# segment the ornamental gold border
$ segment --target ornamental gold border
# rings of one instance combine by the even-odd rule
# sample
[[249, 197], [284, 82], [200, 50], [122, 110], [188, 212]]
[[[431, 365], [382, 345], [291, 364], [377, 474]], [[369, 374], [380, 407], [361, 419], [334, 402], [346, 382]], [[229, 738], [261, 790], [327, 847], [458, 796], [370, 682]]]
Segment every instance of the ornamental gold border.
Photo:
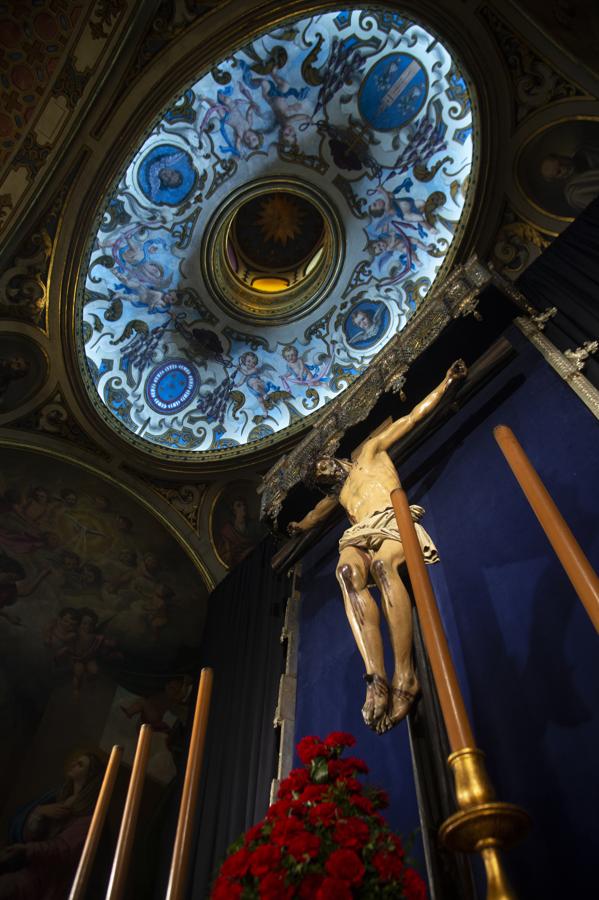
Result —
[[150, 500], [137, 490], [99, 467], [95, 464], [71, 455], [54, 446], [42, 445], [25, 439], [20, 435], [13, 437], [5, 431], [0, 433], [0, 449], [22, 450], [49, 457], [79, 468], [107, 482], [117, 489], [122, 491], [138, 503], [164, 527], [190, 559], [200, 574], [207, 592], [206, 601], [216, 584], [201, 556], [182, 535], [166, 515], [149, 501]]
[[[554, 127], [568, 122], [585, 121], [593, 121], [599, 123], [599, 114], [575, 114], [573, 115], [560, 117], [538, 127], [520, 144], [514, 159], [512, 170], [513, 180], [520, 195], [534, 210], [555, 221], [569, 224], [575, 220], [576, 216], [560, 216], [551, 212], [536, 202], [523, 188], [518, 173], [522, 155], [529, 144], [543, 133]], [[594, 99], [597, 105], [597, 98], [581, 97], [568, 98], [569, 102]], [[557, 231], [552, 234], [556, 236], [561, 232]], [[535, 223], [534, 228], [541, 227]]]
[[[105, 186], [96, 193], [87, 191], [77, 210], [77, 224], [64, 247], [64, 276], [61, 281], [58, 319], [65, 343], [65, 366], [80, 375], [87, 372], [87, 364], [82, 368], [76, 337], [79, 304], [93, 239], [107, 203], [113, 195], [121, 173], [155, 124], [178, 96], [205, 74], [221, 59], [236, 52], [266, 31], [311, 15], [339, 9], [339, 3], [321, 2], [307, 4], [301, 0], [294, 0], [281, 12], [280, 6], [269, 1], [251, 10], [253, 27], [249, 27], [247, 18], [233, 20], [210, 37], [210, 53], [203, 53], [203, 43], [172, 64], [159, 80], [159, 91], [149, 91], [105, 154], [94, 177], [94, 182]], [[82, 414], [86, 415], [91, 407], [97, 415], [94, 424], [106, 443], [114, 443], [115, 434], [119, 442], [118, 452], [126, 455], [131, 448], [141, 451], [139, 463], [155, 458], [157, 462], [177, 463], [190, 472], [190, 463], [195, 464], [193, 472], [215, 471], [214, 464], [244, 460], [244, 468], [272, 460], [274, 445], [283, 450], [293, 444], [297, 434], [314, 427], [327, 409], [328, 403], [304, 419], [259, 442], [225, 450], [179, 451], [148, 444], [123, 426], [87, 388], [82, 379], [70, 377], [69, 383]], [[460, 32], [449, 12], [432, 6], [424, 11], [415, 9], [411, 4], [377, 3], [364, 9], [395, 11], [421, 26], [442, 43], [452, 55], [455, 68], [466, 84], [472, 113], [473, 152], [464, 205], [451, 245], [435, 276], [434, 285], [442, 281], [459, 252], [464, 256], [476, 239], [475, 228], [479, 220], [474, 204], [483, 187], [486, 193], [492, 182], [487, 172], [480, 186], [481, 134], [478, 91], [464, 58], [471, 56], [471, 65], [476, 68], [477, 59], [460, 40]], [[107, 132], [113, 117], [105, 111], [95, 132], [98, 138]], [[159, 65], [172, 49], [170, 43], [157, 57], [149, 73], [154, 82]], [[214, 10], [215, 22], [221, 13], [230, 16], [232, 4], [228, 3]], [[148, 75], [148, 69], [133, 80], [130, 90], [134, 90]], [[113, 108], [122, 95], [116, 88], [112, 93], [113, 104], [107, 103], [106, 108]], [[54, 247], [60, 244], [64, 223], [61, 216]], [[182, 40], [195, 29], [193, 23], [177, 40]], [[205, 17], [200, 21], [204, 34], [210, 18]], [[466, 231], [468, 235], [467, 247], [461, 245]], [[69, 195], [82, 187], [74, 183]], [[91, 151], [85, 147], [85, 157], [91, 156]], [[230, 466], [218, 466], [219, 473]], [[488, 131], [490, 121], [488, 116], [485, 122]]]
[[228, 484], [219, 488], [212, 499], [208, 513], [207, 521], [208, 527], [208, 536], [210, 545], [213, 553], [216, 559], [226, 572], [230, 571], [229, 566], [224, 562], [217, 549], [213, 534], [213, 529], [214, 513], [217, 503], [221, 498], [228, 487]]

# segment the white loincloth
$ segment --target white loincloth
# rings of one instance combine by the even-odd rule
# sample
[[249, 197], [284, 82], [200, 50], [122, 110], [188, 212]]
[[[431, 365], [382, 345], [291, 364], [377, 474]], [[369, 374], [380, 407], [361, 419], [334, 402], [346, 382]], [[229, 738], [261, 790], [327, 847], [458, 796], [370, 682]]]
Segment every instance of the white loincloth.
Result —
[[[389, 540], [401, 543], [394, 510], [391, 506], [381, 511], [373, 512], [370, 516], [347, 529], [342, 536], [339, 542], [339, 552], [348, 547], [353, 547], [367, 551], [376, 552], [384, 541]], [[417, 522], [424, 514], [425, 510], [421, 506], [411, 505], [410, 509], [425, 562], [430, 565], [439, 561], [437, 550], [430, 536], [424, 528]]]

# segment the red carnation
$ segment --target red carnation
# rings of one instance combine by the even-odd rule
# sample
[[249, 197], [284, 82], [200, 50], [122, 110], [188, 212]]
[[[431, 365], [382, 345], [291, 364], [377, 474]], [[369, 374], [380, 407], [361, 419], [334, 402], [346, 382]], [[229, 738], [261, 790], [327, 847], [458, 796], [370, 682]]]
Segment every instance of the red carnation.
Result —
[[245, 847], [239, 850], [225, 860], [219, 873], [227, 878], [241, 878], [247, 873], [249, 868], [250, 854]]
[[250, 844], [254, 841], [259, 839], [262, 833], [262, 823], [258, 823], [250, 828], [244, 835], [244, 841], [246, 845]]
[[349, 757], [342, 761], [345, 770], [350, 772], [352, 771], [356, 771], [362, 774], [366, 774], [369, 772], [369, 768], [364, 761], [357, 757]]
[[299, 819], [292, 817], [289, 817], [276, 820], [271, 833], [270, 840], [277, 845], [283, 845], [288, 843], [288, 841], [300, 834], [305, 834], [304, 824]]
[[307, 770], [303, 768], [299, 768], [291, 771], [288, 777], [280, 784], [278, 795], [280, 799], [290, 798], [293, 793], [301, 793], [304, 788], [308, 785], [310, 779]]
[[370, 840], [370, 828], [362, 819], [355, 817], [350, 817], [346, 821], [342, 821], [337, 824], [334, 833], [334, 840], [344, 848], [360, 850]]
[[379, 789], [370, 794], [375, 808], [380, 809], [388, 808], [389, 804], [389, 797], [387, 792]]
[[259, 885], [259, 896], [265, 900], [285, 900], [292, 897], [294, 892], [294, 887], [285, 885], [285, 878], [283, 874], [279, 872], [271, 872], [261, 879]]
[[315, 897], [323, 881], [323, 877], [321, 875], [314, 873], [308, 873], [302, 880], [301, 884], [299, 886], [299, 895], [300, 900], [314, 900]]
[[382, 851], [377, 851], [372, 858], [372, 862], [382, 880], [385, 881], [397, 880], [401, 877], [403, 869], [403, 863], [401, 858], [395, 854]]
[[404, 894], [408, 900], [426, 900], [426, 887], [424, 882], [420, 875], [412, 868], [406, 868], [404, 872], [403, 883]]
[[242, 886], [240, 884], [232, 882], [220, 875], [215, 883], [211, 895], [211, 900], [236, 900], [241, 897], [243, 890]]
[[292, 807], [292, 801], [289, 799], [281, 799], [272, 804], [269, 808], [266, 815], [266, 819], [276, 819], [286, 817], [288, 816]]
[[366, 797], [358, 794], [353, 794], [349, 799], [350, 804], [361, 812], [367, 815], [371, 815], [374, 809], [372, 801]]
[[337, 779], [338, 786], [345, 786], [350, 793], [361, 793], [362, 789], [362, 786], [358, 780], [354, 778], [350, 777], [341, 777]]
[[354, 736], [348, 733], [338, 731], [340, 732], [332, 732], [325, 738], [324, 743], [326, 747], [346, 747], [355, 746], [356, 740]]
[[303, 791], [300, 798], [303, 802], [319, 802], [328, 791], [330, 786], [325, 784], [308, 784]]
[[304, 834], [299, 834], [293, 838], [288, 842], [287, 847], [289, 854], [299, 861], [306, 857], [313, 858], [318, 855], [320, 848], [321, 841], [318, 835], [307, 832], [302, 833]]
[[322, 743], [318, 737], [313, 736], [309, 736], [301, 739], [297, 746], [297, 750], [298, 756], [302, 763], [309, 765], [317, 756], [329, 756], [329, 748]]
[[340, 849], [332, 852], [325, 865], [326, 872], [334, 879], [342, 880], [351, 885], [356, 885], [360, 884], [364, 876], [365, 868], [360, 858], [353, 850], [344, 849]]
[[403, 861], [404, 857], [404, 849], [400, 838], [396, 835], [392, 833], [388, 833], [388, 839], [392, 844], [396, 853]]
[[324, 802], [318, 804], [310, 809], [308, 815], [309, 821], [313, 824], [321, 824], [326, 827], [331, 825], [336, 821], [337, 815], [337, 805], [332, 802]]
[[316, 900], [352, 900], [352, 893], [347, 883], [339, 879], [329, 878], [325, 878], [317, 892], [316, 896]]
[[261, 845], [254, 850], [251, 855], [249, 869], [252, 875], [260, 878], [279, 866], [281, 858], [281, 851], [279, 846], [273, 845]]

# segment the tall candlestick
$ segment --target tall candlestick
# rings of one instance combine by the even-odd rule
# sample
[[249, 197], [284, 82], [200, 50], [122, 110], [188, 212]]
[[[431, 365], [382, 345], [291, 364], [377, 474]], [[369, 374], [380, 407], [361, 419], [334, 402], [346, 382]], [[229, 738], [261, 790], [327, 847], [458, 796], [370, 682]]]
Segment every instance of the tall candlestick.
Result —
[[487, 900], [517, 900], [504, 871], [499, 850], [519, 839], [529, 828], [530, 820], [526, 812], [513, 804], [497, 801], [486, 771], [483, 753], [476, 746], [442, 623], [405, 492], [398, 488], [390, 493], [426, 646], [452, 751], [447, 761], [453, 772], [459, 810], [443, 823], [439, 831], [442, 842], [449, 849], [464, 852], [479, 852], [483, 860], [487, 879]]
[[396, 517], [425, 642], [452, 751], [474, 746], [475, 742], [437, 606], [417, 535], [406, 495], [402, 488], [397, 488], [390, 493]]
[[165, 900], [182, 900], [185, 890], [188, 872], [195, 818], [195, 809], [203, 756], [210, 704], [213, 679], [213, 670], [205, 667], [201, 672], [197, 697], [187, 765], [180, 807], [168, 884]]
[[584, 553], [546, 488], [511, 429], [504, 425], [494, 428], [494, 435], [511, 469], [578, 595], [597, 631], [599, 632], [599, 579]]
[[118, 773], [123, 751], [122, 746], [114, 745], [106, 769], [86, 839], [68, 900], [83, 900], [91, 873], [97, 850]]
[[122, 819], [116, 846], [114, 858], [105, 900], [120, 900], [124, 895], [128, 873], [128, 865], [133, 847], [136, 825], [138, 817], [150, 748], [152, 733], [151, 725], [143, 724], [140, 730]]

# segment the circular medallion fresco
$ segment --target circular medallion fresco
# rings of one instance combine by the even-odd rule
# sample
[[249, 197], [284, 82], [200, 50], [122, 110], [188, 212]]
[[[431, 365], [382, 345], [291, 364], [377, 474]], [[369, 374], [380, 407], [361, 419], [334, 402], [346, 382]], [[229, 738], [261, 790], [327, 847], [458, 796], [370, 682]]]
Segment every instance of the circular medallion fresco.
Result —
[[96, 408], [122, 436], [159, 454], [209, 458], [251, 452], [258, 443], [271, 443], [305, 425], [310, 416], [350, 386], [392, 335], [403, 328], [452, 254], [462, 230], [472, 188], [474, 118], [468, 85], [458, 63], [437, 35], [392, 8], [331, 11], [282, 22], [207, 66], [154, 125], [109, 192], [90, 242], [89, 259], [78, 296], [77, 337], [84, 379]]
[[196, 370], [189, 363], [179, 360], [160, 363], [150, 372], [146, 384], [146, 397], [148, 405], [156, 411], [174, 414], [179, 412], [191, 402], [198, 383], [198, 376]]

